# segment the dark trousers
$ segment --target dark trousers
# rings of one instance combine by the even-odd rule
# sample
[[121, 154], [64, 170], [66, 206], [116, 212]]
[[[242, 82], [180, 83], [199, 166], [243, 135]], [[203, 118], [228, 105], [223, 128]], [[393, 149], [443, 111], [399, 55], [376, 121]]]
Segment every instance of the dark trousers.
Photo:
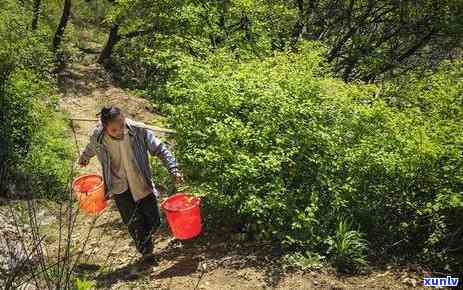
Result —
[[138, 251], [142, 254], [148, 254], [153, 252], [152, 234], [156, 231], [160, 224], [160, 216], [156, 198], [153, 193], [135, 203], [131, 193], [128, 189], [126, 192], [120, 194], [114, 195], [115, 202], [123, 221], [127, 226], [130, 234], [134, 240]]

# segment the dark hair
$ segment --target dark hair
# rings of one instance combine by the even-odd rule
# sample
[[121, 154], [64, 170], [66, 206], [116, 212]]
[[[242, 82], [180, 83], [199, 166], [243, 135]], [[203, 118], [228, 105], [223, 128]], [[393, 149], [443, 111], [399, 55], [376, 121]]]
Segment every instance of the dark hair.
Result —
[[106, 106], [102, 108], [100, 114], [100, 119], [104, 127], [105, 126], [109, 123], [107, 122], [109, 122], [117, 118], [122, 113], [120, 109], [120, 108], [113, 106]]

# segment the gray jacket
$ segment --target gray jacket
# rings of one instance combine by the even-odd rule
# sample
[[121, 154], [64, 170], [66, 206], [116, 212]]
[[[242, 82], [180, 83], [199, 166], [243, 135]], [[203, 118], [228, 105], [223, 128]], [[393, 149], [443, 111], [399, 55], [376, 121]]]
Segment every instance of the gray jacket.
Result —
[[[155, 137], [154, 132], [143, 124], [126, 118], [126, 125], [131, 139], [131, 143], [137, 165], [141, 173], [145, 178], [153, 193], [158, 197], [158, 193], [154, 185], [152, 178], [152, 174], [149, 162], [148, 152], [152, 155], [158, 156], [169, 171], [171, 173], [178, 168], [178, 164], [176, 160], [165, 144]], [[90, 135], [90, 139], [88, 144], [82, 154], [89, 159], [96, 155], [102, 166], [103, 176], [106, 187], [106, 197], [111, 198], [113, 193], [110, 191], [111, 187], [110, 160], [109, 153], [102, 141], [104, 133], [101, 121], [93, 130]]]

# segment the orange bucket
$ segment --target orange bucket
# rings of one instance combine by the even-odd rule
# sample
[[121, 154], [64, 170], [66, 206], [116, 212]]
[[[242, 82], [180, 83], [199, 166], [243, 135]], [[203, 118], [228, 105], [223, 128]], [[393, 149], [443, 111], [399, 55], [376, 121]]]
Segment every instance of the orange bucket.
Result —
[[191, 239], [199, 235], [202, 230], [202, 226], [200, 208], [200, 198], [183, 193], [176, 193], [165, 200], [161, 203], [161, 207], [164, 211], [166, 215], [169, 226], [173, 234], [177, 239], [184, 240]]
[[79, 202], [79, 207], [85, 214], [90, 215], [98, 214], [107, 207], [107, 202], [104, 196], [105, 192], [105, 188], [104, 184], [103, 179], [99, 174], [94, 173], [92, 174], [88, 174], [82, 175], [74, 179], [72, 184], [72, 188], [76, 197]]

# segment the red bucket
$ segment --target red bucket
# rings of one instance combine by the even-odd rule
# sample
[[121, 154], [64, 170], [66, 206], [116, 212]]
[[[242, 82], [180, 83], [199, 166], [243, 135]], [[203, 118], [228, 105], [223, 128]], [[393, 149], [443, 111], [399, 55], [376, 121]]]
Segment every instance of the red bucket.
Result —
[[193, 238], [199, 235], [202, 229], [200, 209], [200, 198], [181, 193], [177, 193], [169, 197], [161, 203], [161, 207], [165, 213], [168, 223], [173, 235], [178, 239], [185, 240]]
[[79, 207], [84, 213], [88, 215], [92, 215], [97, 214], [107, 207], [107, 202], [104, 196], [104, 184], [103, 179], [100, 175], [96, 174], [86, 174], [75, 178], [72, 184], [72, 188], [76, 197], [79, 202]]

